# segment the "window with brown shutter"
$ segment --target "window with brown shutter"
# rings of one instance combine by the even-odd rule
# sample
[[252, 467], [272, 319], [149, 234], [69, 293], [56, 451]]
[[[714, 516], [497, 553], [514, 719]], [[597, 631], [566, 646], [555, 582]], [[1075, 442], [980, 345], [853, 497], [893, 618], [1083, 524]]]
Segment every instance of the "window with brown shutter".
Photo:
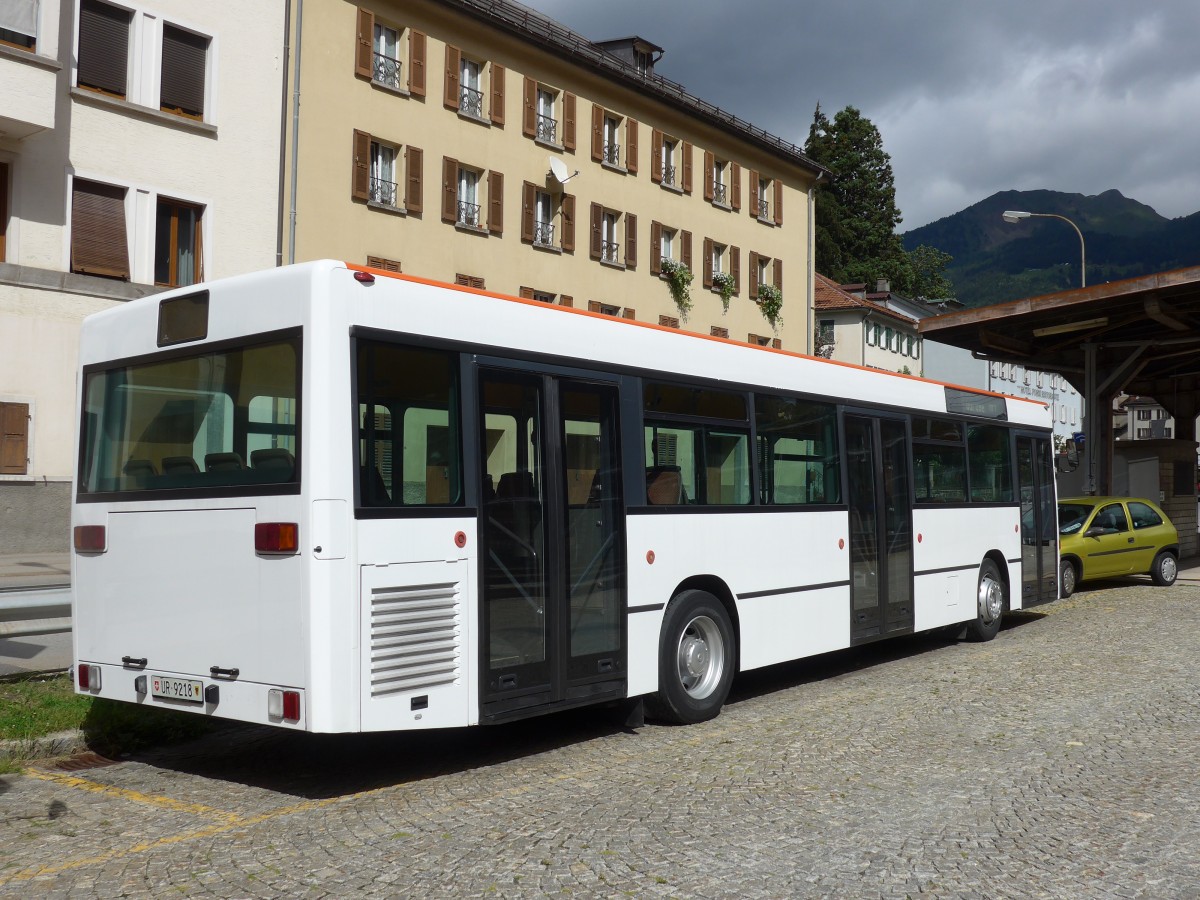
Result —
[[662, 183], [663, 178], [662, 165], [662, 152], [664, 136], [660, 130], [656, 129], [652, 129], [651, 158], [651, 181], [656, 184]]
[[77, 70], [77, 86], [125, 98], [127, 93], [127, 77], [131, 13], [95, 0], [81, 0], [79, 22]]
[[487, 227], [490, 234], [502, 235], [503, 229], [503, 173], [491, 171], [488, 174], [488, 218]]
[[627, 307], [622, 310], [621, 317], [628, 320], [636, 320], [636, 309]]
[[9, 216], [9, 167], [7, 163], [0, 162], [0, 263], [6, 262], [6, 234]]
[[650, 275], [660, 275], [662, 270], [662, 223], [652, 219], [650, 233]]
[[727, 327], [715, 326], [710, 326], [710, 334], [715, 337], [725, 338], [729, 338], [729, 332]]
[[706, 237], [703, 242], [703, 270], [702, 281], [704, 289], [711, 289], [713, 286], [713, 243], [712, 239]]
[[404, 196], [405, 209], [409, 213], [421, 213], [423, 209], [423, 153], [421, 149], [409, 146], [405, 151], [406, 169], [405, 198]]
[[452, 158], [443, 157], [442, 221], [453, 224], [458, 221], [458, 202], [457, 198], [458, 184], [458, 162]]
[[410, 30], [409, 35], [409, 67], [408, 90], [414, 96], [422, 97], [426, 96], [426, 35], [420, 31]]
[[379, 269], [387, 272], [400, 273], [402, 270], [400, 261], [378, 256], [373, 256], [367, 255], [366, 265], [371, 268]]
[[532, 183], [525, 181], [522, 187], [521, 236], [523, 242], [530, 243], [534, 241], [535, 210], [537, 186]]
[[28, 463], [29, 407], [28, 403], [0, 402], [0, 475], [28, 475]]
[[197, 119], [203, 119], [204, 107], [206, 62], [210, 38], [181, 29], [169, 24], [163, 24], [162, 61], [160, 92], [160, 108], [164, 111], [180, 114]]
[[693, 183], [693, 165], [692, 161], [693, 151], [693, 147], [691, 143], [684, 141], [681, 146], [682, 160], [682, 188], [685, 194], [691, 194]]
[[783, 187], [782, 181], [777, 178], [774, 182], [774, 222], [776, 226], [781, 226], [783, 222], [782, 209]]
[[118, 278], [129, 280], [130, 274], [125, 215], [125, 188], [75, 178], [72, 190], [71, 272]]
[[359, 7], [357, 11], [356, 23], [355, 74], [363, 78], [372, 79], [374, 72], [373, 64], [374, 14], [370, 11]]
[[628, 269], [635, 269], [637, 264], [637, 216], [628, 212], [625, 216], [625, 229], [626, 247], [625, 264]]
[[456, 47], [447, 44], [445, 51], [445, 71], [444, 94], [444, 105], [448, 108], [455, 110], [459, 109], [461, 96], [459, 71], [461, 62], [461, 51]]
[[352, 199], [369, 200], [370, 194], [371, 134], [355, 129], [353, 133], [352, 150]]
[[157, 205], [154, 264], [155, 285], [174, 287], [190, 286], [203, 280], [202, 263], [202, 221], [203, 207], [159, 197]]
[[598, 204], [593, 202], [590, 206], [590, 225], [591, 229], [590, 254], [591, 259], [601, 259], [603, 250], [602, 225], [603, 208]]
[[678, 318], [665, 315], [659, 315], [659, 325], [665, 327], [678, 329], [680, 325]]
[[604, 126], [605, 110], [600, 105], [592, 104], [592, 129], [591, 152], [592, 160], [596, 162], [602, 162], [604, 158], [604, 136], [603, 132]]
[[534, 299], [534, 288], [526, 286], [521, 286], [519, 290], [519, 296], [523, 299]]
[[681, 251], [680, 260], [690, 271], [692, 268], [692, 235], [690, 231], [685, 230], [681, 232]]
[[573, 297], [569, 295], [559, 295], [559, 305], [566, 307], [573, 308], [574, 304]]
[[782, 258], [776, 258], [773, 262], [773, 278], [774, 286], [782, 292]]
[[757, 301], [760, 275], [759, 274], [759, 254], [754, 251], [750, 251], [749, 256], [749, 296], [751, 300]]
[[760, 213], [759, 193], [760, 187], [760, 178], [759, 173], [755, 170], [750, 170], [748, 179], [749, 201], [749, 207], [748, 212], [751, 217], [758, 217]]
[[731, 246], [729, 252], [729, 270], [733, 280], [734, 292], [734, 296], [740, 296], [740, 249], [735, 246]]
[[466, 286], [481, 290], [485, 289], [485, 283], [484, 278], [461, 273], [457, 273], [455, 284], [462, 286]]
[[568, 92], [563, 92], [563, 113], [564, 127], [562, 140], [564, 149], [574, 152], [576, 148], [576, 96]]
[[536, 123], [537, 111], [536, 106], [537, 82], [527, 76], [524, 76], [522, 94], [522, 132], [524, 136], [532, 138], [536, 136]]
[[626, 169], [629, 174], [636, 175], [638, 171], [638, 125], [637, 121], [631, 118], [626, 118], [626, 142], [627, 146], [626, 159]]
[[730, 170], [731, 208], [735, 211], [740, 211], [741, 203], [741, 167], [735, 163], [730, 163]]
[[494, 124], [501, 127], [505, 124], [505, 112], [504, 108], [505, 96], [505, 67], [492, 62], [490, 77], [491, 98], [490, 111], [490, 121]]
[[561, 249], [565, 252], [573, 252], [575, 248], [575, 210], [576, 206], [575, 197], [569, 194], [563, 194], [561, 207], [562, 217], [562, 236]]
[[714, 179], [715, 155], [709, 151], [704, 151], [703, 155], [704, 175], [704, 200], [707, 202], [712, 202], [714, 198]]

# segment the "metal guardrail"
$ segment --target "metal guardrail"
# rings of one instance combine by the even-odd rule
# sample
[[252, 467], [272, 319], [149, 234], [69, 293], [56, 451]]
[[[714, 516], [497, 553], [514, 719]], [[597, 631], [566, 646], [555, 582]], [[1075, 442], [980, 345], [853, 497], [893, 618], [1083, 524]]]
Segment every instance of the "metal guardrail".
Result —
[[72, 628], [72, 605], [70, 588], [56, 587], [50, 588], [14, 590], [0, 593], [0, 639], [69, 632]]

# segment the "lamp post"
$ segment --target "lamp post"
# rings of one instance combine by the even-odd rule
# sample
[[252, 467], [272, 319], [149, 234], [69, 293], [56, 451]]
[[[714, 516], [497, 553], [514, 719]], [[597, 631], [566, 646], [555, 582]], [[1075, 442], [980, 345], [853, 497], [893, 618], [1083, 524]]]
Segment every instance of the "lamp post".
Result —
[[1037, 217], [1056, 218], [1068, 223], [1075, 230], [1079, 237], [1081, 246], [1081, 287], [1086, 287], [1086, 259], [1084, 239], [1082, 232], [1076, 224], [1067, 217], [1055, 214], [1032, 213], [1025, 211], [1010, 211], [1003, 212], [1002, 217], [1006, 223], [1014, 224], [1031, 217]]

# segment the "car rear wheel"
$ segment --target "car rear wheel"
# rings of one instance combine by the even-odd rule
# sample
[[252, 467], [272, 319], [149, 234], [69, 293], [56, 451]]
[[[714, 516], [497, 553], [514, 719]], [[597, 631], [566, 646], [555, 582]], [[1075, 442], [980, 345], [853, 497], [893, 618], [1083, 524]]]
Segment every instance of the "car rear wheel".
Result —
[[1178, 575], [1178, 564], [1175, 556], [1169, 552], [1163, 551], [1156, 556], [1152, 565], [1150, 573], [1155, 584], [1162, 586], [1170, 586], [1175, 582]]
[[1077, 584], [1077, 574], [1074, 564], [1069, 560], [1064, 559], [1060, 561], [1060, 598], [1065, 599], [1072, 595], [1076, 588]]

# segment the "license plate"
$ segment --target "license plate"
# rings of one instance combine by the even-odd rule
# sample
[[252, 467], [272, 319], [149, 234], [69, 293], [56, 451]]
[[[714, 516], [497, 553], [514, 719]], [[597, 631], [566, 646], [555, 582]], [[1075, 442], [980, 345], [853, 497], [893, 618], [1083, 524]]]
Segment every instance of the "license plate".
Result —
[[161, 698], [198, 703], [203, 702], [203, 682], [196, 680], [183, 679], [157, 675], [150, 676], [151, 694]]

